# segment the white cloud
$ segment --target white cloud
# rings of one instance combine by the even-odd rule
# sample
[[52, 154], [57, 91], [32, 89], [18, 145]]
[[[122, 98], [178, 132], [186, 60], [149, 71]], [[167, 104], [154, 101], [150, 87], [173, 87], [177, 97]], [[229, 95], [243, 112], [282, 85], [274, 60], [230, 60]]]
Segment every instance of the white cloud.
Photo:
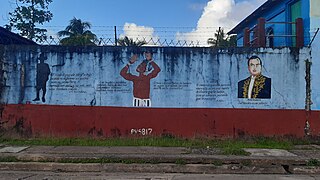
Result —
[[189, 8], [194, 11], [199, 11], [203, 10], [203, 8], [207, 5], [204, 3], [191, 3], [188, 5], [188, 9]]
[[207, 44], [207, 38], [213, 38], [215, 32], [219, 27], [223, 28], [226, 33], [251, 13], [263, 3], [267, 0], [245, 0], [237, 3], [233, 0], [210, 0], [205, 7], [201, 16], [198, 21], [196, 29], [190, 32], [186, 33], [176, 33], [176, 40], [185, 40], [188, 42], [199, 42], [199, 45], [203, 46]]
[[129, 38], [131, 38], [136, 41], [144, 41], [148, 42], [148, 45], [157, 45], [156, 43], [159, 38], [154, 32], [154, 28], [150, 27], [143, 26], [139, 26], [134, 23], [125, 23], [124, 27], [123, 28], [124, 33], [120, 35], [120, 38], [122, 38], [126, 36]]

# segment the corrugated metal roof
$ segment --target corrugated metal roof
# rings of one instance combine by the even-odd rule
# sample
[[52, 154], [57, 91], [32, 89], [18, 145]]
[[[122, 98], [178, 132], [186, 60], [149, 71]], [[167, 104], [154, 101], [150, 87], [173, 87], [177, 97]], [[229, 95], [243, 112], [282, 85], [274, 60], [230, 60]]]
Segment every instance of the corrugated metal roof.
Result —
[[2, 27], [0, 27], [0, 44], [7, 45], [15, 44], [16, 45], [36, 45], [38, 44], [33, 41], [28, 39], [21, 36], [6, 29]]
[[252, 13], [243, 20], [231, 30], [226, 34], [236, 34], [241, 31], [246, 27], [248, 26], [248, 23], [258, 19], [258, 18], [262, 16], [263, 12], [264, 13], [274, 6], [279, 3], [281, 3], [285, 0], [269, 0], [266, 2], [258, 8]]

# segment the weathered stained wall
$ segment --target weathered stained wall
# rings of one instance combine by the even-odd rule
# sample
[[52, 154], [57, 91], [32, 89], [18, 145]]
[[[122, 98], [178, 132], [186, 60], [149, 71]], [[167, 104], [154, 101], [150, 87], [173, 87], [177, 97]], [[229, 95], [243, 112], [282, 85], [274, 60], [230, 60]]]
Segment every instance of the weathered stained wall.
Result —
[[320, 58], [320, 33], [319, 31], [316, 35], [317, 30], [320, 28], [320, 21], [319, 4], [320, 2], [316, 0], [311, 0], [310, 12], [310, 37], [314, 39], [312, 43], [311, 44], [311, 50], [310, 48], [311, 57], [310, 61], [312, 62], [311, 76], [312, 80], [311, 84], [312, 90], [312, 109], [319, 110], [320, 110]]
[[[281, 110], [242, 109], [200, 108], [133, 108], [113, 107], [67, 106], [30, 105], [7, 105], [3, 115], [3, 119], [10, 120], [6, 126], [10, 130], [12, 129], [23, 136], [43, 136], [66, 137], [77, 137], [100, 136], [104, 137], [149, 136], [153, 136], [170, 135], [186, 137], [192, 137], [196, 136], [201, 137], [231, 137], [254, 136], [286, 136], [284, 135], [303, 137], [305, 134], [305, 129], [306, 112], [303, 110]], [[311, 112], [309, 122], [311, 125], [310, 129], [311, 135], [319, 135], [320, 129], [320, 112]]]
[[[168, 107], [183, 108], [247, 108], [270, 109], [305, 109], [305, 60], [309, 58], [308, 49], [237, 49], [221, 50], [206, 48], [154, 48], [154, 60], [162, 70], [157, 77], [151, 79], [150, 96], [153, 107], [170, 108]], [[109, 106], [132, 107], [132, 82], [126, 80], [120, 76], [120, 71], [127, 63], [133, 53], [131, 49], [109, 47], [101, 48], [71, 49], [53, 46], [36, 49], [20, 47], [5, 47], [4, 58], [7, 79], [2, 100], [6, 104], [24, 104], [28, 103], [37, 104], [97, 106]], [[262, 61], [262, 75], [271, 78], [271, 98], [265, 99], [252, 99], [238, 98], [238, 82], [250, 76], [248, 71], [247, 58], [253, 55], [258, 55]], [[46, 103], [32, 101], [36, 95], [36, 69], [38, 58], [40, 52], [44, 52], [48, 58], [45, 62], [49, 64], [51, 72], [47, 85]], [[130, 67], [130, 72], [137, 75], [136, 66], [143, 60], [143, 54], [140, 52], [139, 61]]]
[[[5, 84], [2, 91], [1, 101], [4, 105], [1, 113], [0, 130], [12, 129], [24, 136], [112, 136], [160, 135], [169, 134], [186, 137], [197, 136], [227, 136], [236, 137], [246, 135], [290, 135], [301, 136], [305, 135], [305, 125], [306, 119], [312, 126], [307, 130], [313, 135], [318, 135], [320, 130], [319, 111], [305, 112], [306, 94], [306, 71], [305, 60], [310, 59], [310, 48], [296, 49], [285, 48], [279, 49], [242, 49], [180, 48], [147, 48], [154, 52], [154, 60], [162, 70], [157, 77], [151, 80], [150, 93], [153, 108], [132, 108], [132, 83], [120, 77], [120, 70], [127, 64], [128, 60], [134, 53], [139, 52], [139, 61], [131, 68], [130, 72], [135, 73], [135, 66], [142, 62], [144, 48], [137, 49], [114, 47], [88, 47], [84, 48], [49, 46], [37, 47], [27, 46], [1, 46], [2, 80]], [[238, 82], [249, 76], [247, 58], [253, 55], [259, 56], [263, 60], [262, 75], [271, 78], [271, 98], [257, 99], [238, 98]], [[48, 59], [44, 62], [48, 63], [51, 72], [47, 85], [46, 102], [34, 101], [36, 93], [36, 76], [38, 57], [41, 52], [46, 54]], [[312, 86], [314, 90], [313, 82], [318, 80], [312, 77]], [[312, 64], [312, 72], [317, 67]]]

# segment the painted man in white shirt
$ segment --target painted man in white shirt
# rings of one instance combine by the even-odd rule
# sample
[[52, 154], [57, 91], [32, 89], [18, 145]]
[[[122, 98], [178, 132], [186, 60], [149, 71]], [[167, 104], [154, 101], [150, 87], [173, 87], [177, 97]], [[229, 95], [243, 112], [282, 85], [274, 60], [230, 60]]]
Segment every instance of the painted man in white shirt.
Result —
[[248, 69], [251, 75], [247, 78], [238, 82], [238, 98], [245, 98], [252, 99], [250, 98], [256, 99], [254, 98], [269, 99], [271, 98], [271, 79], [261, 74], [262, 68], [262, 63], [261, 59], [257, 56], [253, 56], [248, 59]]

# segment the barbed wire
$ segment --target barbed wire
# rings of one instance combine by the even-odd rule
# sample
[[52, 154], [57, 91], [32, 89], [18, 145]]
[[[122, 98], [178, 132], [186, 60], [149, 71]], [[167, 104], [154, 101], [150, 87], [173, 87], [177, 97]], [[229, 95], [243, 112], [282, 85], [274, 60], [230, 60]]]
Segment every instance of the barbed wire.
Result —
[[[135, 27], [127, 26], [92, 26], [90, 30], [94, 33], [97, 37], [96, 45], [101, 46], [114, 46], [118, 44], [118, 40], [126, 36], [130, 38], [135, 42], [140, 42], [142, 41], [146, 43], [144, 46], [167, 46], [190, 47], [206, 47], [211, 45], [207, 41], [212, 38], [215, 38], [215, 35], [219, 27], [151, 27], [145, 27], [139, 26]], [[65, 29], [65, 26], [42, 26], [48, 30], [48, 37], [46, 41], [39, 43], [45, 45], [58, 45], [63, 37], [57, 36], [58, 32]], [[304, 38], [310, 38], [310, 34], [314, 33], [316, 32], [316, 28], [314, 29], [310, 29], [310, 32], [304, 34]], [[283, 35], [288, 32], [282, 31], [275, 32], [279, 35]], [[222, 29], [226, 30], [231, 28], [222, 27]], [[124, 31], [124, 27], [128, 28]]]
[[[207, 42], [208, 39], [213, 38], [216, 31], [220, 27], [152, 27], [138, 26], [134, 27], [129, 25], [127, 26], [91, 26], [90, 31], [94, 33], [97, 37], [97, 42], [94, 42], [99, 46], [112, 46], [117, 45], [118, 40], [126, 36], [133, 40], [135, 42], [140, 42], [142, 41], [146, 43], [144, 46], [170, 46], [193, 47], [201, 47], [210, 46]], [[58, 37], [58, 32], [65, 29], [65, 26], [41, 26], [47, 29], [47, 40], [39, 44], [48, 45], [58, 45], [63, 37]]]
[[[144, 26], [135, 26], [138, 27], [146, 28], [159, 29], [216, 29], [220, 27], [218, 26], [210, 26], [202, 27], [186, 26], [158, 26], [154, 27]], [[125, 26], [123, 25], [107, 26], [101, 25], [97, 25], [99, 26], [91, 26], [91, 28], [98, 28], [96, 27], [103, 28], [111, 28], [118, 27], [116, 28], [130, 27], [134, 27], [130, 25]], [[40, 27], [49, 28], [58, 27], [62, 29], [64, 29], [66, 26], [55, 25], [53, 26], [44, 25]], [[231, 27], [225, 27], [223, 28], [229, 29], [233, 28]]]
[[[158, 39], [142, 37], [144, 38], [138, 38], [134, 39], [134, 42], [139, 42], [144, 41], [146, 44], [143, 46], [159, 46], [164, 47], [162, 46], [181, 47], [204, 47], [209, 45], [206, 42], [205, 44], [198, 41], [177, 40], [169, 39], [164, 39], [156, 38]], [[116, 40], [113, 38], [104, 37], [100, 37], [96, 43], [99, 46], [115, 46], [116, 44]], [[50, 37], [42, 43], [40, 44], [47, 45], [59, 45], [60, 42], [62, 38], [58, 37], [53, 38], [52, 36], [48, 36]]]

